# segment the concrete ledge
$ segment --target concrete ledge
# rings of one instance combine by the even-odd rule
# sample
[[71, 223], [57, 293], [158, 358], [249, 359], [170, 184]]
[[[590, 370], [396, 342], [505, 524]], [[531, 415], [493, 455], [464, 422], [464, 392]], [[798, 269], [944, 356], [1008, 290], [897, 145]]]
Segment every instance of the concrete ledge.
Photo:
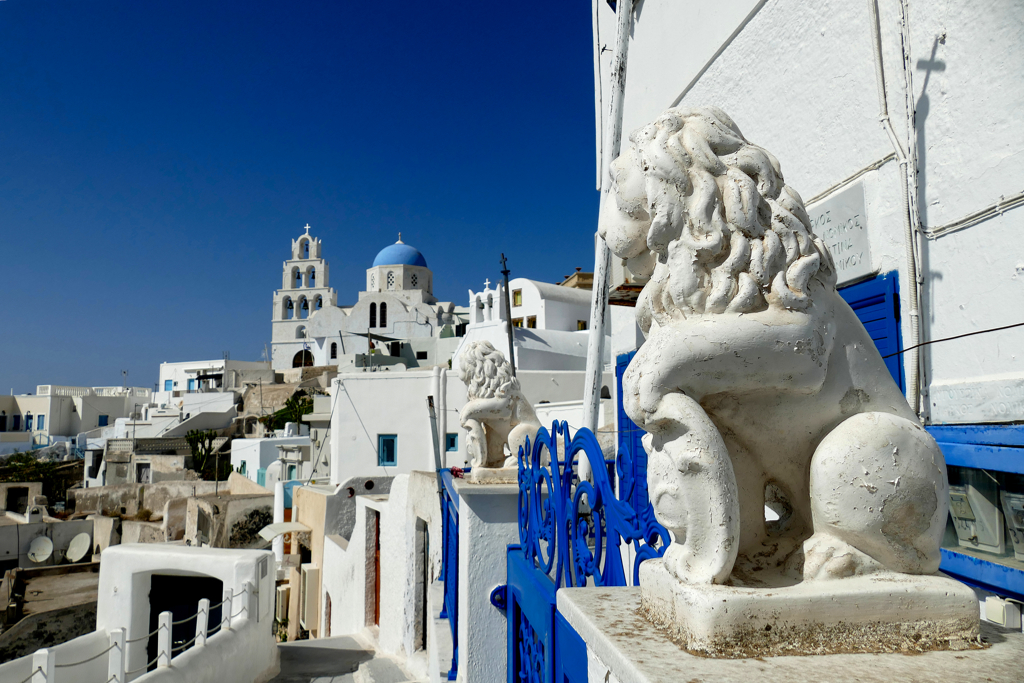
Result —
[[941, 575], [919, 576], [887, 572], [826, 581], [806, 581], [790, 585], [753, 588], [724, 585], [686, 585], [670, 575], [661, 559], [643, 563], [640, 572], [642, 614], [667, 629], [672, 638], [683, 648], [697, 655], [713, 657], [742, 657], [869, 652], [920, 652], [932, 650], [964, 650], [979, 647], [979, 608], [973, 591], [962, 583]]
[[464, 481], [469, 484], [480, 485], [497, 485], [518, 484], [518, 467], [500, 468], [477, 467], [472, 469], [464, 476]]
[[981, 627], [981, 638], [991, 647], [979, 650], [895, 654], [837, 654], [814, 656], [780, 656], [768, 658], [714, 659], [692, 655], [678, 647], [667, 630], [652, 623], [640, 613], [640, 587], [624, 588], [565, 588], [557, 591], [557, 608], [587, 644], [590, 683], [603, 683], [609, 680], [621, 683], [677, 683], [681, 681], [696, 681], [720, 683], [746, 683], [763, 680], [792, 681], [800, 683], [833, 683], [837, 681], [857, 681], [861, 683], [887, 683], [909, 681], [916, 683], [948, 683], [954, 681], [1019, 682], [1024, 651], [1024, 635], [997, 627], [986, 622]]

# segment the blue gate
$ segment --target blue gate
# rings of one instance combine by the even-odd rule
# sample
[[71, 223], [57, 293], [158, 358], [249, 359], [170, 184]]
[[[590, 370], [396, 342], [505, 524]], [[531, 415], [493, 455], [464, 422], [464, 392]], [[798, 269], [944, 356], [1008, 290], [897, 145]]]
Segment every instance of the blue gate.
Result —
[[[570, 441], [568, 424], [555, 422], [550, 432], [542, 427], [535, 441], [519, 452], [519, 544], [507, 547], [508, 683], [586, 683], [587, 675], [585, 643], [556, 610], [556, 592], [560, 587], [627, 586], [621, 543], [632, 543], [637, 554], [631, 571], [635, 585], [642, 560], [662, 555], [670, 539], [666, 529], [656, 522], [650, 503], [637, 514], [631, 502], [647, 499], [646, 472], [639, 476], [629, 443], [621, 446], [614, 464], [620, 481], [620, 492], [617, 496], [596, 437], [589, 429], [579, 429]], [[590, 461], [593, 481], [580, 481], [577, 475], [578, 455]]]
[[442, 608], [439, 618], [449, 620], [452, 637], [453, 652], [451, 666], [446, 680], [457, 680], [458, 648], [458, 600], [459, 560], [459, 497], [454, 487], [450, 470], [444, 469], [441, 474], [443, 484], [442, 495], [442, 565], [441, 574], [443, 582], [443, 595]]

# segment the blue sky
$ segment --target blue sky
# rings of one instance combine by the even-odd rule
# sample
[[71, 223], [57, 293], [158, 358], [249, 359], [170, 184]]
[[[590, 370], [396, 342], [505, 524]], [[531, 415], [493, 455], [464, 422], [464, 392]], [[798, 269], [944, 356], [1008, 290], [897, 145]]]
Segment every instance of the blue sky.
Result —
[[594, 119], [590, 3], [579, 0], [536, 7], [517, 3], [95, 1], [7, 0], [0, 3], [0, 259], [4, 307], [0, 337], [0, 391], [32, 392], [37, 384], [117, 385], [127, 368], [131, 385], [153, 386], [160, 362], [212, 358], [258, 359], [270, 336], [271, 301], [291, 241], [308, 221], [322, 240], [340, 303], [353, 302], [375, 253], [402, 232], [404, 241], [421, 249], [435, 273], [435, 294], [465, 305], [468, 289], [497, 278], [499, 253], [506, 252], [514, 275], [555, 282], [578, 266], [590, 271], [598, 202], [594, 184]]

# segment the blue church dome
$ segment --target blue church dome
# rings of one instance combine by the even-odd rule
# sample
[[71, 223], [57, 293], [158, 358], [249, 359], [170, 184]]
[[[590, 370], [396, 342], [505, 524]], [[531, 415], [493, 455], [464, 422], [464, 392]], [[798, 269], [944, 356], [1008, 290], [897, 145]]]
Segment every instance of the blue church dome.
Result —
[[399, 240], [394, 244], [387, 246], [378, 253], [373, 262], [372, 266], [402, 265], [428, 267], [425, 259], [419, 250], [402, 242], [399, 235]]

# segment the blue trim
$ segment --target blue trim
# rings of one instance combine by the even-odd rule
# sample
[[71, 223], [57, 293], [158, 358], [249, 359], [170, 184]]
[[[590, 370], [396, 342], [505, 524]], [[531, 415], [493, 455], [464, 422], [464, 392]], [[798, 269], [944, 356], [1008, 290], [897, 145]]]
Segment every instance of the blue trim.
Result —
[[555, 611], [555, 636], [557, 644], [555, 660], [555, 683], [588, 683], [589, 678], [587, 651], [585, 642], [573, 627], [561, 614]]
[[459, 497], [454, 487], [450, 469], [442, 469], [440, 473], [443, 486], [441, 491], [442, 555], [441, 579], [443, 583], [443, 593], [442, 608], [439, 618], [448, 619], [452, 636], [453, 651], [451, 665], [447, 675], [447, 680], [457, 680], [458, 650], [458, 620], [459, 616], [458, 603], [459, 566]]
[[1016, 447], [1007, 447], [962, 443], [950, 443], [939, 440], [938, 444], [942, 451], [947, 465], [1020, 474], [1024, 474], [1024, 448]]
[[1024, 571], [1011, 567], [943, 548], [941, 552], [941, 570], [967, 583], [1004, 596], [1024, 601]]
[[946, 443], [961, 443], [1024, 447], [1024, 424], [967, 424], [963, 425], [930, 425], [925, 428], [938, 441]]

